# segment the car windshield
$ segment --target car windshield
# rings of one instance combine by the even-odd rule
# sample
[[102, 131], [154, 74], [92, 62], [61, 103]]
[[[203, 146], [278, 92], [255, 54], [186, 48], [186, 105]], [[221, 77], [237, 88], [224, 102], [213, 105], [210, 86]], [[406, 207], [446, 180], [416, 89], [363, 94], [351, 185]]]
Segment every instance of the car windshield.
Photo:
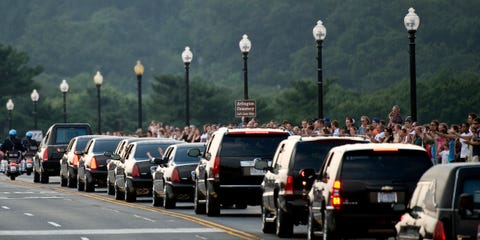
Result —
[[221, 152], [221, 157], [228, 157], [251, 156], [256, 156], [260, 157], [263, 156], [271, 158], [275, 152], [276, 148], [280, 142], [284, 139], [288, 137], [287, 135], [279, 134], [260, 135], [256, 134], [236, 134], [232, 135], [226, 135], [222, 143]]
[[55, 144], [68, 144], [72, 138], [77, 137], [75, 136], [86, 135], [87, 133], [87, 129], [84, 127], [70, 127], [68, 128], [58, 128], [56, 129], [56, 133]]
[[426, 152], [410, 150], [386, 151], [359, 150], [361, 151], [348, 151], [344, 156], [342, 167], [342, 179], [349, 180], [385, 180], [389, 179], [393, 181], [410, 182], [416, 182], [420, 178], [422, 174], [432, 166], [432, 164]]
[[293, 169], [296, 170], [307, 169], [311, 168], [316, 170], [318, 172], [323, 163], [324, 158], [330, 149], [336, 146], [352, 143], [363, 142], [359, 141], [347, 139], [342, 139], [340, 140], [314, 141], [300, 142], [297, 143]]

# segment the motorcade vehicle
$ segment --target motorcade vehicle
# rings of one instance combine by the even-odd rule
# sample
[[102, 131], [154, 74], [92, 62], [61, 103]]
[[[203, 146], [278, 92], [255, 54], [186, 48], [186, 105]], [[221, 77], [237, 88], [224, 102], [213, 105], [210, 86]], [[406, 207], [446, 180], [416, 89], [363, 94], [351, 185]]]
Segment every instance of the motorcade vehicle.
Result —
[[121, 140], [126, 137], [112, 136], [103, 136], [90, 139], [87, 143], [84, 151], [80, 152], [81, 157], [78, 163], [77, 182], [77, 191], [95, 192], [95, 187], [105, 187], [106, 185], [107, 172], [105, 152], [112, 152], [116, 147]]
[[173, 144], [180, 143], [181, 141], [170, 139], [158, 139], [154, 140], [136, 141], [127, 145], [125, 159], [121, 164], [117, 165], [115, 187], [115, 199], [120, 200], [124, 200], [127, 202], [135, 202], [138, 196], [151, 196], [153, 181], [151, 171], [151, 167], [156, 165], [150, 160], [154, 158], [161, 158], [168, 147]]
[[33, 159], [35, 155], [38, 150], [38, 146], [34, 146], [30, 145], [32, 146], [28, 146], [28, 148], [24, 154], [25, 170], [24, 170], [27, 175], [30, 176], [33, 171]]
[[77, 185], [77, 178], [78, 164], [81, 158], [86, 146], [88, 141], [93, 138], [97, 137], [101, 137], [103, 135], [81, 135], [71, 139], [67, 147], [63, 156], [60, 160], [60, 182], [61, 186], [67, 186], [70, 188], [75, 188]]
[[397, 235], [396, 239], [444, 239], [448, 240], [465, 239], [479, 239], [480, 221], [480, 163], [450, 163], [437, 165], [431, 168], [420, 178], [407, 209], [407, 213], [402, 216], [400, 221], [395, 226]]
[[45, 135], [40, 143], [38, 151], [33, 160], [33, 182], [49, 183], [49, 176], [59, 176], [60, 172], [60, 160], [63, 156], [70, 140], [76, 136], [92, 134], [91, 126], [87, 123], [56, 123], [50, 126]]
[[129, 137], [120, 141], [117, 146], [114, 152], [105, 152], [106, 159], [107, 165], [107, 195], [115, 195], [115, 185], [117, 165], [124, 163], [126, 152], [126, 147], [129, 143], [137, 141], [154, 140], [158, 138], [133, 137]]
[[194, 208], [196, 214], [202, 214], [206, 213], [209, 216], [216, 216], [220, 214], [221, 207], [231, 206], [235, 205], [236, 208], [245, 208], [249, 205], [260, 205], [262, 200], [261, 184], [263, 180], [265, 172], [254, 168], [254, 159], [258, 158], [271, 160], [279, 143], [291, 134], [287, 131], [279, 129], [259, 128], [249, 128], [233, 129], [221, 128], [212, 134], [205, 151], [200, 158], [199, 163], [194, 172], [195, 182]]
[[22, 174], [21, 169], [21, 165], [23, 160], [22, 157], [23, 157], [21, 152], [19, 151], [6, 151], [4, 155], [4, 160], [2, 160], [2, 164], [5, 169], [4, 170], [5, 175], [10, 178], [10, 180], [14, 181], [18, 176]]
[[167, 209], [175, 208], [177, 202], [193, 202], [194, 192], [194, 183], [192, 177], [192, 172], [196, 167], [198, 165], [200, 153], [205, 150], [205, 143], [182, 143], [178, 144], [170, 145], [166, 150], [163, 158], [156, 158], [152, 160], [159, 166], [153, 167], [154, 171], [152, 173], [153, 182], [152, 193], [152, 206], [162, 206]]
[[315, 178], [315, 173], [317, 173], [322, 165], [325, 157], [330, 149], [334, 147], [346, 144], [363, 143], [369, 143], [370, 141], [364, 137], [348, 136], [317, 136], [313, 137], [295, 136], [290, 136], [289, 138], [282, 141], [278, 146], [272, 162], [262, 159], [258, 159], [254, 161], [254, 167], [260, 170], [267, 170], [262, 183], [262, 231], [265, 233], [275, 233], [280, 237], [290, 237], [293, 235], [294, 225], [307, 224], [308, 214], [308, 194]]
[[418, 180], [433, 164], [424, 148], [411, 144], [379, 143], [370, 143], [366, 144], [348, 144], [332, 148], [329, 152], [309, 193], [309, 209], [307, 237], [311, 239], [320, 238], [317, 234], [321, 230], [324, 239], [355, 238], [390, 238], [395, 236], [395, 225], [406, 210], [406, 205], [410, 200]]

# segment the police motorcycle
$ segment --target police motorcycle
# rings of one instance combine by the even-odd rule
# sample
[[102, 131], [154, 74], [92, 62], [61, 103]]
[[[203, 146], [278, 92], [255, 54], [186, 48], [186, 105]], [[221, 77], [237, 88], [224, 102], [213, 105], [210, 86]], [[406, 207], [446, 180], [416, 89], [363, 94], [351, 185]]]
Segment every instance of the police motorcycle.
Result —
[[16, 179], [16, 177], [22, 174], [22, 165], [24, 161], [22, 158], [22, 153], [19, 151], [6, 151], [4, 155], [1, 165], [6, 176], [9, 177], [12, 181]]
[[[23, 165], [22, 166], [27, 175], [31, 175], [31, 174], [33, 170], [33, 158], [38, 150], [38, 146], [28, 143], [28, 141], [24, 141], [26, 142], [22, 142], [22, 143], [26, 149], [26, 151], [24, 155], [25, 160]], [[32, 132], [27, 132], [26, 135], [27, 138], [30, 139], [32, 138]]]

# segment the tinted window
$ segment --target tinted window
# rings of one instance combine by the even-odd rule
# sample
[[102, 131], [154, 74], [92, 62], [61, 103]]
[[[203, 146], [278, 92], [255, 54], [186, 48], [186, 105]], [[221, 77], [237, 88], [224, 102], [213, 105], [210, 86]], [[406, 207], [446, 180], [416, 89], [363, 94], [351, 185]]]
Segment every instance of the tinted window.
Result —
[[480, 209], [480, 179], [465, 179], [463, 183], [463, 193], [468, 193], [472, 195], [473, 196], [474, 204], [474, 208], [476, 209]]
[[[198, 157], [194, 157], [188, 156], [188, 151], [193, 148], [177, 148], [177, 150], [175, 154], [175, 162], [178, 163], [197, 163], [199, 162], [199, 158]], [[202, 152], [204, 152], [205, 147], [203, 146], [201, 147], [196, 147]]]
[[298, 142], [297, 145], [295, 156], [293, 169], [298, 170], [312, 168], [318, 171], [322, 165], [325, 157], [331, 148], [349, 143], [355, 143], [359, 141], [350, 140], [344, 139], [346, 140], [338, 140], [320, 141]]
[[84, 135], [88, 134], [87, 133], [87, 129], [83, 127], [81, 128], [58, 128], [56, 129], [56, 133], [55, 144], [68, 144], [71, 139], [77, 136]]
[[409, 150], [389, 151], [381, 151], [364, 150], [360, 151], [350, 151], [345, 153], [342, 165], [342, 179], [353, 180], [365, 179], [370, 180], [388, 180], [404, 182], [416, 182], [426, 170], [430, 168], [432, 164], [426, 152]]
[[155, 158], [161, 158], [162, 156], [160, 153], [160, 148], [159, 150], [160, 147], [163, 153], [167, 148], [169, 146], [175, 143], [171, 143], [167, 142], [165, 143], [145, 144], [141, 144], [137, 145], [134, 156], [136, 160], [147, 159], [148, 159], [147, 152], [150, 152], [151, 156]]
[[95, 153], [102, 153], [106, 151], [113, 151], [116, 147], [118, 144], [119, 140], [110, 140], [108, 141], [96, 141], [94, 146], [93, 151]]
[[86, 146], [86, 145], [90, 139], [91, 138], [79, 138], [78, 140], [77, 138], [76, 146], [76, 150], [84, 150]]
[[234, 135], [226, 135], [223, 140], [220, 155], [224, 157], [235, 156], [261, 156], [272, 157], [278, 145], [283, 139], [287, 138], [287, 135], [272, 134], [268, 135], [252, 135], [236, 134]]

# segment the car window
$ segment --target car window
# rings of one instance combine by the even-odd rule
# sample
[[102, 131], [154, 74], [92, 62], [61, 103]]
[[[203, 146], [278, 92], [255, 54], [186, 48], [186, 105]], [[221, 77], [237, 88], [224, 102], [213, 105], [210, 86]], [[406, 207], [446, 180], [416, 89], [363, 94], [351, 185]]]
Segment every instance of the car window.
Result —
[[279, 152], [276, 159], [275, 158], [274, 168], [278, 170], [283, 168], [287, 168], [288, 167], [289, 157], [290, 159], [289, 152], [291, 151], [286, 151], [285, 147], [286, 149], [287, 144], [283, 143], [281, 143], [277, 151]]
[[141, 144], [137, 145], [134, 156], [136, 160], [143, 159], [148, 159], [148, 157], [146, 153], [148, 152], [155, 158], [160, 158], [164, 157], [160, 154], [160, 148], [163, 153], [166, 153], [164, 152], [172, 143], [169, 142], [165, 143], [145, 144]]
[[252, 135], [237, 134], [233, 135], [225, 135], [222, 144], [220, 156], [225, 157], [236, 156], [234, 157], [243, 156], [272, 156], [279, 143], [286, 138], [286, 135], [275, 134], [267, 135]]
[[358, 150], [360, 151], [348, 151], [344, 154], [342, 164], [342, 179], [347, 180], [382, 180], [389, 179], [393, 181], [406, 182], [416, 182], [426, 170], [428, 170], [432, 165], [426, 153], [422, 151], [407, 150], [389, 151]]
[[99, 153], [103, 153], [106, 151], [112, 151], [112, 149], [115, 149], [118, 144], [118, 140], [113, 140], [109, 141], [96, 141], [96, 142], [93, 148], [93, 152], [98, 154]]
[[349, 143], [354, 143], [358, 141], [349, 140], [345, 139], [346, 140], [336, 140], [320, 141], [316, 141], [298, 142], [295, 155], [293, 170], [310, 169], [308, 168], [315, 169], [316, 173], [319, 170], [323, 163], [325, 157], [331, 148]]
[[[178, 163], [197, 163], [199, 162], [199, 158], [198, 157], [194, 157], [188, 156], [188, 151], [193, 148], [177, 148], [176, 150], [175, 157], [176, 155], [175, 162]], [[202, 153], [204, 151], [204, 147], [198, 147]], [[182, 157], [179, 157], [180, 156]]]
[[83, 127], [79, 128], [81, 127], [76, 128], [74, 127], [70, 127], [68, 128], [57, 128], [56, 130], [55, 143], [53, 144], [68, 144], [71, 139], [77, 136], [84, 135], [88, 134], [87, 133], [87, 129]]
[[474, 204], [474, 208], [476, 209], [480, 209], [480, 179], [475, 179], [469, 178], [471, 179], [465, 179], [463, 182], [463, 193], [468, 193], [472, 195], [473, 196]]

